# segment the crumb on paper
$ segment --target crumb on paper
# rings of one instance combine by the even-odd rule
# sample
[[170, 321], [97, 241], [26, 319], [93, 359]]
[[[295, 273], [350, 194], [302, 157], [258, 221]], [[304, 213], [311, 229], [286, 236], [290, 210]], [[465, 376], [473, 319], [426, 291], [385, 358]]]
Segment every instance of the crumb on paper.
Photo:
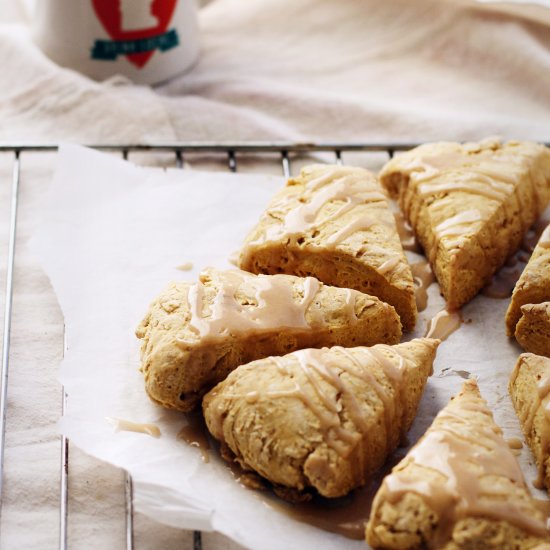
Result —
[[175, 268], [181, 271], [189, 271], [193, 269], [193, 267], [194, 267], [192, 262], [184, 262]]
[[159, 427], [154, 424], [148, 423], [140, 423], [134, 422], [127, 420], [110, 417], [106, 417], [106, 419], [114, 428], [115, 432], [124, 431], [128, 431], [138, 433], [143, 433], [151, 436], [155, 438], [160, 438], [161, 434]]

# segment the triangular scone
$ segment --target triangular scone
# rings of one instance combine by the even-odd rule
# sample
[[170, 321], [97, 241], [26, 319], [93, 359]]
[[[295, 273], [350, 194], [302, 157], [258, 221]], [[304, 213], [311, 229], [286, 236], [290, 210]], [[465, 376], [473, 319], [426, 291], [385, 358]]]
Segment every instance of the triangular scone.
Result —
[[528, 489], [516, 458], [505, 441], [474, 381], [469, 379], [463, 386], [462, 390], [438, 415], [426, 433], [384, 480], [374, 500], [366, 532], [367, 542], [375, 548], [400, 549], [434, 548], [439, 549], [471, 549], [494, 548], [499, 550], [533, 548], [547, 538], [545, 516], [538, 508]]
[[539, 304], [526, 304], [521, 307], [521, 316], [516, 326], [515, 333], [516, 341], [527, 351], [536, 354], [550, 357], [550, 302], [544, 302]]
[[374, 175], [361, 168], [327, 165], [313, 165], [303, 168], [298, 177], [290, 179], [287, 184], [273, 199], [257, 225], [249, 234], [240, 252], [239, 268], [255, 273], [284, 273], [302, 276], [313, 276], [327, 284], [354, 289], [373, 295], [394, 306], [400, 316], [404, 331], [414, 329], [417, 314], [412, 273], [405, 257], [394, 218], [382, 189]]
[[396, 344], [401, 336], [400, 320], [394, 308], [374, 297], [352, 290], [326, 286], [312, 277], [302, 278], [287, 275], [259, 276], [237, 270], [222, 271], [209, 268], [203, 271], [198, 282], [174, 282], [154, 300], [135, 334], [142, 339], [141, 357], [147, 392], [154, 401], [163, 406], [184, 411], [192, 409], [208, 389], [225, 378], [227, 374], [241, 364], [270, 355], [281, 355], [300, 348], [333, 345], [353, 346], [380, 343]]
[[380, 468], [388, 456], [403, 439], [414, 418], [427, 378], [432, 373], [432, 365], [439, 340], [417, 339], [395, 346], [379, 345], [372, 347], [343, 348], [339, 347], [302, 350], [280, 357], [267, 358], [239, 367], [203, 398], [203, 409], [207, 425], [212, 435], [230, 449], [244, 469], [252, 469], [275, 484], [301, 491], [312, 487], [325, 497], [338, 497], [365, 483], [373, 472]]
[[495, 140], [486, 140], [480, 143], [437, 143], [423, 145], [394, 158], [387, 163], [380, 175], [381, 182], [399, 202], [405, 216], [412, 226], [432, 266], [450, 310], [457, 309], [474, 297], [491, 278], [494, 273], [519, 246], [523, 236], [545, 207], [550, 199], [550, 149], [542, 145], [529, 142], [510, 142], [503, 144]]
[[530, 353], [523, 353], [518, 359], [509, 381], [509, 390], [514, 407], [520, 421], [523, 432], [535, 458], [539, 471], [538, 481], [536, 485], [540, 487], [545, 486], [550, 493], [550, 359]]
[[543, 232], [524, 270], [515, 286], [512, 296], [511, 301], [506, 314], [506, 326], [508, 336], [513, 336], [515, 331], [516, 325], [520, 318], [521, 314], [521, 306], [528, 304], [537, 304], [550, 300], [550, 224]]

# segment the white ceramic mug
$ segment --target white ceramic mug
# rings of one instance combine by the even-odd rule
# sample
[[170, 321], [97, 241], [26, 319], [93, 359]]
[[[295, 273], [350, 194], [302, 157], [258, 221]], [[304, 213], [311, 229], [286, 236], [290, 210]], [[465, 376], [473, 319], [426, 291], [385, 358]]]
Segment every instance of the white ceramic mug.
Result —
[[136, 83], [151, 84], [161, 82], [184, 72], [192, 66], [198, 57], [199, 44], [196, 0], [37, 0], [34, 5], [33, 24], [33, 39], [46, 54], [58, 64], [77, 70], [95, 79], [101, 80], [117, 74], [125, 75]]

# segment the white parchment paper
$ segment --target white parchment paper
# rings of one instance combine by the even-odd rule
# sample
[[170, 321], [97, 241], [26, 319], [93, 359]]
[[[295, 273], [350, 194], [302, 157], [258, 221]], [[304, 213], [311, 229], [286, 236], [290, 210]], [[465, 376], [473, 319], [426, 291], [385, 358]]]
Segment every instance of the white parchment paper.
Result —
[[[271, 176], [140, 168], [109, 155], [68, 144], [60, 148], [57, 169], [32, 246], [52, 282], [66, 319], [67, 350], [59, 373], [68, 395], [66, 415], [60, 420], [60, 429], [75, 444], [92, 455], [126, 469], [133, 476], [135, 508], [165, 524], [188, 529], [217, 530], [248, 547], [259, 549], [300, 549], [365, 548], [365, 542], [349, 540], [296, 521], [274, 509], [267, 498], [238, 484], [220, 459], [211, 451], [209, 464], [202, 461], [200, 451], [176, 437], [187, 421], [182, 414], [161, 409], [147, 399], [139, 370], [139, 343], [133, 333], [152, 299], [172, 280], [195, 279], [205, 266], [230, 267], [227, 256], [238, 248], [283, 179]], [[464, 325], [439, 347], [435, 366], [410, 435], [411, 444], [425, 431], [439, 410], [458, 389], [467, 373], [477, 377], [482, 392], [507, 438], [522, 436], [507, 393], [507, 379], [521, 349], [504, 335], [504, 314], [509, 301], [478, 297], [463, 309]], [[158, 439], [139, 433], [115, 432], [105, 417], [158, 424], [162, 434]], [[427, 320], [444, 306], [436, 284], [430, 287], [429, 309], [422, 313], [415, 336], [423, 336]], [[524, 447], [519, 458], [529, 482], [537, 475], [529, 449]], [[177, 267], [191, 261], [194, 269], [184, 272]]]

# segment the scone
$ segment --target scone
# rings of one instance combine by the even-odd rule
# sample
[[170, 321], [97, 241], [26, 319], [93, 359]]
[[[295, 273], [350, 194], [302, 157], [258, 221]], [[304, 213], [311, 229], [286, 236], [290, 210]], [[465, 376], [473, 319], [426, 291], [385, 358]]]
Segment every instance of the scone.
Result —
[[298, 177], [290, 179], [287, 184], [273, 199], [257, 225], [248, 236], [240, 252], [239, 267], [249, 272], [270, 274], [281, 273], [315, 277], [326, 284], [358, 290], [377, 297], [394, 306], [398, 313], [405, 331], [414, 329], [417, 316], [413, 278], [402, 248], [394, 218], [382, 189], [374, 176], [366, 170], [360, 168], [326, 165], [313, 165], [303, 168]]
[[372, 347], [307, 349], [297, 351], [282, 357], [270, 357], [239, 367], [204, 397], [203, 408], [206, 423], [212, 435], [230, 449], [243, 468], [255, 471], [276, 485], [302, 491], [312, 488], [325, 497], [338, 497], [365, 483], [371, 474], [382, 466], [388, 456], [404, 438], [414, 418], [427, 378], [431, 373], [438, 340], [417, 339], [396, 346], [378, 345]]
[[515, 332], [516, 327], [521, 315], [521, 307], [526, 304], [538, 304], [550, 300], [550, 224], [543, 232], [534, 250], [530, 259], [515, 286], [509, 307], [506, 314], [506, 326], [508, 336], [513, 336]]
[[550, 359], [529, 353], [523, 353], [518, 359], [509, 381], [509, 390], [514, 407], [520, 421], [523, 432], [536, 460], [539, 474], [536, 485], [540, 488], [544, 485], [550, 492], [550, 400], [549, 396], [550, 388]]
[[460, 144], [443, 142], [423, 145], [391, 159], [381, 171], [380, 180], [393, 197], [397, 198], [404, 215], [412, 226], [431, 264], [449, 309], [456, 310], [473, 298], [490, 280], [494, 273], [519, 246], [523, 236], [547, 205], [550, 198], [550, 149], [542, 145], [529, 142], [509, 142], [502, 144], [496, 140], [486, 140], [479, 143]]
[[550, 302], [544, 302], [539, 304], [526, 304], [521, 307], [521, 316], [516, 326], [515, 333], [516, 341], [527, 351], [536, 354], [550, 357]]
[[463, 386], [462, 391], [440, 412], [427, 432], [385, 479], [375, 497], [366, 531], [367, 542], [375, 548], [400, 549], [432, 548], [449, 550], [464, 549], [483, 549], [514, 550], [534, 548], [548, 539], [544, 515], [538, 508], [528, 489], [517, 461], [504, 439], [474, 381], [469, 379]]
[[202, 273], [198, 282], [174, 282], [152, 303], [148, 312], [136, 331], [136, 335], [143, 340], [141, 348], [142, 370], [145, 376], [146, 390], [152, 400], [165, 407], [185, 411], [191, 410], [206, 392], [240, 364], [271, 355], [281, 355], [300, 348], [333, 345], [352, 346], [399, 342], [401, 334], [400, 320], [393, 307], [374, 297], [352, 290], [326, 286], [312, 277], [302, 278], [287, 275], [257, 276], [237, 270], [221, 271], [209, 268]]

